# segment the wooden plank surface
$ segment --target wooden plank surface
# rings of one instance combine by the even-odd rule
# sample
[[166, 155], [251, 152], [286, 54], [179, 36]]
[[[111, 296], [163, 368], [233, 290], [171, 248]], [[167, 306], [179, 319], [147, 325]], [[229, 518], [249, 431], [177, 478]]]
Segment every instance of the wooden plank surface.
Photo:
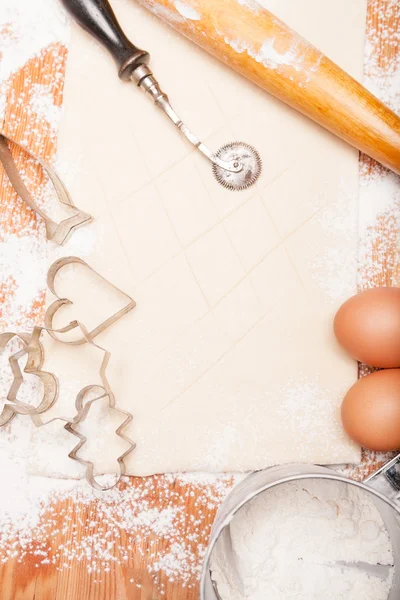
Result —
[[[219, 504], [234, 482], [229, 476], [215, 481], [191, 482], [189, 477], [156, 476], [149, 478], [131, 478], [109, 499], [90, 497], [79, 492], [62, 494], [48, 506], [31, 538], [8, 540], [10, 549], [15, 541], [15, 551], [4, 557], [0, 569], [0, 600], [147, 600], [194, 600], [198, 597], [197, 578], [201, 554], [207, 543], [211, 524]], [[56, 152], [56, 139], [49, 125], [42, 120], [32, 123], [35, 116], [26, 110], [30, 91], [35, 84], [45, 84], [51, 88], [55, 106], [61, 105], [66, 53], [64, 46], [52, 45], [39, 57], [31, 60], [10, 79], [7, 89], [6, 116], [1, 130], [18, 140], [25, 138], [31, 150], [50, 161]], [[369, 44], [377, 58], [376, 65], [383, 69], [388, 68], [399, 51], [400, 4], [389, 0], [369, 0], [367, 32]], [[23, 235], [26, 230], [39, 237], [44, 235], [44, 227], [15, 195], [2, 171], [0, 171], [0, 224], [2, 236], [11, 231]], [[395, 260], [396, 246], [385, 241], [391, 223], [380, 223], [386, 259], [382, 260], [382, 252], [376, 249], [377, 261], [381, 261], [381, 268], [374, 271], [373, 285], [386, 284], [400, 284], [399, 261]], [[0, 327], [5, 328], [9, 325], [10, 304], [14, 285], [11, 278], [0, 286]], [[43, 318], [44, 291], [16, 320], [26, 327]], [[15, 151], [17, 163], [24, 166], [32, 191], [39, 190], [42, 174], [33, 164], [29, 164]], [[364, 453], [364, 466], [351, 474], [360, 479], [380, 461], [370, 453]], [[361, 170], [364, 176], [378, 168], [369, 158], [361, 157]]]

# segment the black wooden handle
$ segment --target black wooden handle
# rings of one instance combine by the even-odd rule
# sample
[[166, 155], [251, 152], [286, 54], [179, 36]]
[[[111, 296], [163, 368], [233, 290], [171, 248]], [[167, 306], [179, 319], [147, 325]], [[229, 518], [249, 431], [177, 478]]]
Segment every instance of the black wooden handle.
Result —
[[122, 30], [108, 1], [109, 0], [60, 0], [68, 11], [81, 26], [108, 49], [118, 65], [119, 73], [119, 77], [124, 80], [129, 80], [132, 72], [141, 64], [147, 64], [150, 58], [149, 54], [133, 45], [126, 36]]

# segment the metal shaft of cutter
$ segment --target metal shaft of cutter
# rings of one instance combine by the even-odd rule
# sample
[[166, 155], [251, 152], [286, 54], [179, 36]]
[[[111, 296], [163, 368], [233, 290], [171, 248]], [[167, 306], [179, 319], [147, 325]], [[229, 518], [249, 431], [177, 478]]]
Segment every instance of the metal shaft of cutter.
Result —
[[182, 121], [172, 107], [166, 94], [161, 89], [157, 81], [154, 77], [150, 69], [145, 65], [141, 65], [132, 72], [131, 79], [153, 99], [155, 103], [170, 119], [194, 147], [195, 147], [210, 161], [221, 168], [234, 173], [240, 172], [243, 168], [242, 164], [239, 160], [225, 161], [219, 158], [197, 138], [189, 128]]

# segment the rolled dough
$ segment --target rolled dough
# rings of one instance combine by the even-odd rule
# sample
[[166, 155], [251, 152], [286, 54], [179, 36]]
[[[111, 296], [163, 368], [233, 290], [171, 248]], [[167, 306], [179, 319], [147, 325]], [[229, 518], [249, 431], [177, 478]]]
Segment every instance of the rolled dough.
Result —
[[[120, 406], [133, 412], [134, 420], [127, 433], [138, 445], [127, 461], [129, 474], [143, 475], [181, 470], [244, 471], [292, 461], [334, 463], [359, 460], [360, 451], [342, 432], [338, 411], [344, 393], [356, 378], [356, 364], [341, 353], [332, 335], [332, 318], [341, 301], [356, 291], [356, 263], [358, 172], [358, 152], [245, 80], [161, 23], [132, 0], [113, 1], [118, 18], [133, 41], [151, 52], [153, 70], [183, 120], [214, 149], [231, 140], [242, 140], [254, 145], [263, 157], [264, 171], [257, 185], [242, 193], [227, 192], [214, 181], [210, 165], [185, 142], [177, 131], [138, 89], [118, 80], [112, 59], [85, 33], [73, 25], [68, 62], [58, 161], [77, 205], [95, 217], [94, 223], [75, 234], [64, 254], [78, 254], [103, 275], [136, 299], [137, 308], [95, 340], [113, 353], [107, 374]], [[366, 0], [263, 0], [264, 4], [358, 79], [362, 76]], [[75, 303], [57, 316], [56, 326], [80, 317], [89, 328], [113, 309], [114, 293], [81, 268], [71, 268], [60, 274], [59, 289]], [[51, 366], [61, 379], [62, 397], [48, 416], [73, 413], [74, 393], [93, 378], [100, 357], [92, 360], [90, 348], [70, 348], [52, 342]], [[106, 421], [104, 408], [98, 406], [85, 426], [91, 441], [81, 452], [95, 459], [99, 472], [112, 471], [122, 446], [113, 432], [120, 416]], [[46, 452], [46, 461], [36, 452], [32, 470], [46, 474], [82, 475], [81, 466], [67, 460], [59, 462], [60, 450], [69, 451], [77, 441], [54, 424], [33, 433]]]

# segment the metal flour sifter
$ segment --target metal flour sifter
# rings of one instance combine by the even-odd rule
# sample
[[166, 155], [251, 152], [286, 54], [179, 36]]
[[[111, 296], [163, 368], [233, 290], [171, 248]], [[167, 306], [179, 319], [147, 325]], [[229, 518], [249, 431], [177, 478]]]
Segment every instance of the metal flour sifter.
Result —
[[[231, 570], [233, 574], [237, 573], [230, 532], [230, 524], [239, 510], [246, 504], [259, 495], [285, 483], [309, 480], [317, 481], [322, 490], [328, 482], [336, 488], [354, 486], [369, 497], [379, 512], [389, 534], [393, 550], [394, 562], [394, 579], [388, 600], [399, 600], [400, 596], [400, 454], [360, 484], [328, 468], [312, 465], [288, 465], [275, 467], [254, 473], [247, 477], [233, 489], [219, 509], [212, 530], [209, 545], [205, 556], [200, 583], [200, 600], [221, 600], [216, 584], [212, 579], [210, 561], [217, 544], [222, 545], [224, 554], [232, 566]], [[379, 566], [365, 565], [351, 565], [355, 568], [370, 569], [372, 573], [374, 568], [379, 570]], [[233, 583], [236, 588], [241, 591], [241, 582], [238, 574]]]

